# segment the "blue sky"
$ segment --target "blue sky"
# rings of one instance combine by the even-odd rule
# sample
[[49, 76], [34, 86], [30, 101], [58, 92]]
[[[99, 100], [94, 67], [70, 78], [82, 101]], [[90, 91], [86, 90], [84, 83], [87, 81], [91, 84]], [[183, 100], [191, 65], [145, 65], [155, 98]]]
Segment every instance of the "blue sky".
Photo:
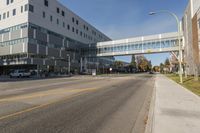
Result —
[[[107, 35], [112, 39], [118, 39], [139, 36], [144, 35], [157, 34], [167, 32], [171, 32], [176, 31], [176, 25], [175, 21], [172, 17], [167, 14], [158, 14], [154, 16], [148, 16], [148, 12], [152, 11], [163, 10], [169, 10], [175, 13], [181, 18], [188, 2], [188, 0], [59, 0], [70, 9], [88, 22]], [[166, 53], [164, 54], [159, 54], [145, 55], [148, 59], [152, 60], [153, 65], [159, 64], [165, 60], [170, 54]], [[121, 57], [117, 57], [117, 59], [126, 61], [130, 61], [130, 56], [125, 56]]]

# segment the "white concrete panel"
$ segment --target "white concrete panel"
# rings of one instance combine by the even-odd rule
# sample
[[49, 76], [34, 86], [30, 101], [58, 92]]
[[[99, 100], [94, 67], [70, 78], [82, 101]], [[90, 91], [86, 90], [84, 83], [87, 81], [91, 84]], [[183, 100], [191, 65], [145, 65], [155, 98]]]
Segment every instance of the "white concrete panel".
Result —
[[[23, 5], [28, 4], [28, 0], [15, 0], [14, 3], [7, 5], [6, 4], [6, 0], [1, 0], [0, 3], [0, 13], [1, 15], [6, 12], [10, 12], [9, 18], [3, 19], [1, 19], [0, 24], [0, 30], [3, 29], [17, 25], [28, 22], [28, 12], [25, 12], [21, 13], [21, 6], [25, 6]], [[16, 14], [14, 17], [12, 13], [13, 9], [16, 9]]]

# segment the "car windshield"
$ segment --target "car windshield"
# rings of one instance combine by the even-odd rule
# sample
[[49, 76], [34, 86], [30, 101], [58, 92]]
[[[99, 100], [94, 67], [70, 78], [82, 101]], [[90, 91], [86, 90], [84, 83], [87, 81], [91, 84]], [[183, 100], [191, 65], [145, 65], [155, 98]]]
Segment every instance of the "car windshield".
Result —
[[26, 72], [24, 70], [20, 70], [17, 72], [21, 73]]

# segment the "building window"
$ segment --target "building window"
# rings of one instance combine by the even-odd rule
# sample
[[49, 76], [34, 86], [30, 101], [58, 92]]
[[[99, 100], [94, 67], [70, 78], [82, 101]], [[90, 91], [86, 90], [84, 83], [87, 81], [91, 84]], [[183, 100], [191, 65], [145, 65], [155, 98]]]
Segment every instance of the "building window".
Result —
[[57, 13], [60, 13], [60, 9], [58, 7], [57, 9]]
[[9, 0], [7, 0], [7, 5], [9, 5]]
[[15, 2], [13, 1], [15, 0], [11, 0], [11, 3]]
[[70, 30], [70, 25], [67, 25], [67, 29]]
[[29, 5], [29, 10], [30, 12], [34, 12], [34, 6], [33, 5]]
[[75, 21], [74, 16], [72, 19], [73, 24]]
[[65, 29], [65, 22], [63, 22], [63, 26]]
[[82, 36], [83, 32], [82, 34], [82, 30], [80, 33], [80, 36]]
[[44, 11], [43, 13], [43, 18], [47, 17], [46, 16], [46, 13]]
[[44, 5], [48, 7], [49, 3], [48, 5], [48, 0], [44, 0]]
[[62, 16], [64, 17], [65, 16], [65, 12], [63, 10], [62, 12]]
[[9, 18], [9, 10], [7, 13], [7, 18]]
[[73, 33], [75, 30], [73, 26], [72, 31]]
[[76, 34], [80, 33], [79, 32], [77, 28], [76, 30]]
[[53, 16], [50, 16], [50, 20], [52, 23], [53, 19]]
[[13, 16], [17, 15], [16, 14], [16, 9], [13, 9]]
[[57, 19], [57, 24], [59, 24], [59, 19]]
[[3, 19], [7, 18], [6, 17], [6, 13], [3, 14]]
[[79, 23], [79, 21], [77, 19], [76, 22], [77, 26]]
[[21, 6], [21, 13], [23, 13], [23, 6]]
[[28, 11], [28, 4], [26, 4], [25, 7], [25, 11]]

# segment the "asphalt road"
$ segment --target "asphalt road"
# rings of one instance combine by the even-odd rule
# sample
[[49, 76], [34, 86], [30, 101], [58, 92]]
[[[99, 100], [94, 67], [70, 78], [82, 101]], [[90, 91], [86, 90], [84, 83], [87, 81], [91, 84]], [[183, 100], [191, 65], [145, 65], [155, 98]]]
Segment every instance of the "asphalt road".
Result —
[[28, 81], [0, 83], [0, 133], [134, 133], [143, 133], [147, 117], [149, 102], [151, 97], [154, 84], [154, 79], [152, 76], [143, 74], [144, 75], [129, 75], [121, 77], [120, 76], [102, 77], [80, 77], [53, 79]]

